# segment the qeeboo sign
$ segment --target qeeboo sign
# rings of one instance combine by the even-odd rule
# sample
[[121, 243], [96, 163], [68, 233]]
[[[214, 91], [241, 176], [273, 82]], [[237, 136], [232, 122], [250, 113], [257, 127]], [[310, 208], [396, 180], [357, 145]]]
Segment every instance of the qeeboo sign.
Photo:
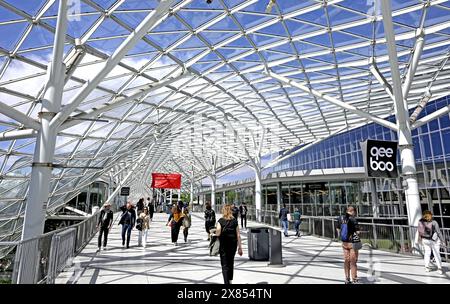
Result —
[[396, 178], [398, 175], [396, 160], [397, 162], [397, 142], [387, 141], [369, 140], [365, 141], [361, 143], [362, 150], [364, 158], [364, 164], [366, 171], [366, 175], [369, 177], [381, 177]]

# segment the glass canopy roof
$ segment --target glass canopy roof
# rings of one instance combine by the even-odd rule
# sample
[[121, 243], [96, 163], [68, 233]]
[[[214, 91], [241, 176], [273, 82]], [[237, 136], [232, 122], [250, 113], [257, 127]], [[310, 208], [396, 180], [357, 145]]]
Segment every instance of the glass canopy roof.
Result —
[[[176, 0], [165, 18], [145, 35], [121, 60], [71, 114], [58, 134], [54, 163], [61, 166], [53, 169], [47, 213], [51, 214], [92, 182], [100, 178], [119, 182], [133, 169], [133, 174], [125, 183], [143, 194], [148, 192], [152, 172], [182, 172], [184, 190], [189, 190], [191, 178], [197, 183], [214, 172], [224, 174], [248, 162], [249, 158], [285, 151], [300, 145], [310, 144], [342, 131], [367, 123], [367, 119], [318, 96], [273, 77], [268, 71], [381, 118], [394, 114], [394, 103], [373, 68], [389, 83], [391, 76], [380, 3], [376, 0], [214, 0], [209, 4], [204, 0]], [[59, 2], [54, 0], [0, 0], [0, 108], [8, 106], [37, 121], [47, 77], [47, 65], [51, 62]], [[160, 3], [154, 0], [70, 0], [69, 17], [64, 53], [66, 73], [62, 106], [66, 105], [96, 74], [119, 46]], [[449, 85], [450, 1], [394, 0], [390, 3], [402, 82], [406, 81], [419, 37], [424, 34], [425, 42], [406, 101], [409, 108], [415, 108], [428, 88], [433, 99], [448, 95]], [[0, 241], [20, 239], [36, 140], [33, 132], [21, 137], [7, 136], [15, 131], [25, 132], [28, 126], [6, 114], [0, 110]]]

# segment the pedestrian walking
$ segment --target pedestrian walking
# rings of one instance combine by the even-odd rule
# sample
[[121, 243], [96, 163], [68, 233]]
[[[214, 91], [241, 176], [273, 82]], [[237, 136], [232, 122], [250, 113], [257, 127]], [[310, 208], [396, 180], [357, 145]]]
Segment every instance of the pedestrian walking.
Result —
[[220, 248], [219, 250], [223, 276], [224, 280], [224, 284], [232, 284], [234, 272], [234, 261], [236, 250], [241, 257], [243, 253], [242, 250], [241, 239], [237, 220], [232, 214], [232, 207], [226, 203], [222, 210], [222, 216], [217, 223], [215, 231], [213, 235], [218, 237], [220, 242]]
[[150, 220], [152, 221], [154, 212], [155, 212], [155, 198], [151, 199], [149, 196], [147, 199], [147, 207], [149, 211]]
[[232, 216], [237, 220], [238, 220], [239, 212], [239, 208], [235, 205], [237, 204], [233, 203], [232, 208]]
[[283, 229], [284, 236], [286, 237], [290, 236], [288, 234], [288, 228], [289, 224], [288, 219], [289, 210], [286, 208], [286, 204], [283, 204], [283, 206], [280, 211], [279, 214], [279, 218], [281, 222], [281, 225]]
[[208, 201], [206, 204], [206, 209], [204, 213], [205, 225], [205, 229], [208, 235], [208, 242], [210, 239], [210, 229], [214, 228], [216, 224], [216, 219], [215, 212], [212, 208], [210, 203]]
[[293, 216], [294, 221], [294, 225], [296, 232], [296, 237], [300, 237], [300, 231], [301, 217], [301, 213], [299, 209], [300, 208], [296, 208], [294, 213]]
[[[359, 254], [359, 250], [361, 247], [361, 241], [359, 237], [359, 225], [355, 217], [356, 213], [356, 209], [352, 206], [349, 206], [346, 211], [345, 215], [340, 216], [338, 219], [338, 227], [337, 229], [339, 237], [342, 242], [342, 246], [344, 254], [344, 262], [345, 284], [355, 284], [359, 283], [357, 275], [357, 263]], [[350, 281], [350, 274], [352, 279]]]
[[120, 207], [122, 213], [121, 217], [119, 221], [119, 225], [122, 225], [122, 246], [125, 246], [125, 241], [126, 243], [126, 248], [129, 248], [131, 233], [132, 230], [135, 225], [136, 221], [136, 213], [134, 208], [130, 201], [124, 206]]
[[144, 198], [140, 198], [138, 202], [136, 203], [137, 215], [138, 217], [142, 211], [143, 213], [144, 206], [145, 208], [144, 203]]
[[444, 274], [442, 266], [442, 262], [440, 253], [440, 249], [441, 245], [446, 246], [446, 243], [438, 224], [437, 221], [433, 220], [433, 215], [431, 211], [427, 210], [423, 212], [423, 215], [418, 224], [418, 234], [422, 243], [424, 247], [424, 260], [426, 273], [432, 271], [430, 264], [431, 254], [433, 254], [438, 270], [437, 270], [439, 274]]
[[140, 222], [140, 226], [138, 240], [138, 246], [142, 246], [144, 250], [145, 249], [147, 242], [148, 233], [150, 226], [150, 218], [149, 211], [148, 207], [144, 207], [144, 208], [143, 212], [139, 215]]
[[168, 220], [167, 225], [171, 227], [171, 237], [172, 243], [176, 246], [178, 245], [177, 241], [178, 241], [179, 232], [182, 224], [182, 211], [179, 209], [177, 204], [174, 204], [172, 208], [171, 209], [171, 213]]
[[182, 221], [183, 230], [184, 242], [187, 243], [188, 233], [189, 233], [189, 229], [191, 226], [192, 220], [191, 215], [189, 211], [189, 208], [185, 207], [183, 210], [183, 214]]
[[242, 203], [240, 207], [239, 206], [239, 211], [241, 219], [241, 227], [245, 229], [246, 229], [247, 219], [247, 215], [248, 209], [245, 203]]
[[103, 238], [103, 250], [107, 250], [106, 249], [108, 238], [108, 234], [113, 222], [113, 213], [110, 209], [111, 204], [109, 203], [105, 203], [100, 213], [99, 220], [98, 219], [97, 229], [99, 230], [98, 243], [98, 251], [102, 250], [101, 249], [102, 241], [102, 236]]

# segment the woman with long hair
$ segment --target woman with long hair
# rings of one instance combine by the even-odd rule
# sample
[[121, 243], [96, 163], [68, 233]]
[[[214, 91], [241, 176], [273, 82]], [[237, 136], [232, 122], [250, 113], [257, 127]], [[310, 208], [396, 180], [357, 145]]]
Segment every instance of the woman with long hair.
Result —
[[137, 213], [138, 216], [143, 212], [144, 208], [144, 198], [140, 198], [138, 202], [136, 203]]
[[147, 242], [148, 231], [150, 227], [150, 217], [148, 207], [144, 207], [144, 211], [138, 216], [141, 220], [141, 230], [139, 230], [138, 245], [139, 246], [143, 245], [143, 249], [145, 249]]
[[237, 219], [233, 217], [232, 212], [232, 205], [225, 204], [222, 210], [222, 217], [217, 223], [216, 227], [215, 236], [219, 237], [220, 244], [220, 248], [219, 250], [223, 276], [224, 280], [224, 284], [231, 284], [233, 279], [234, 267], [234, 258], [237, 250], [240, 257], [243, 254], [242, 249], [240, 233]]
[[445, 240], [440, 230], [438, 223], [433, 219], [433, 214], [427, 210], [423, 212], [423, 217], [419, 220], [418, 229], [418, 234], [423, 245], [425, 250], [424, 255], [425, 270], [428, 272], [431, 271], [430, 264], [430, 258], [432, 252], [434, 255], [439, 274], [443, 274], [441, 257], [440, 254], [440, 247], [442, 243], [445, 247]]
[[182, 215], [183, 217], [182, 211], [178, 208], [177, 204], [174, 204], [171, 210], [171, 214], [166, 225], [171, 227], [171, 235], [172, 243], [176, 246], [178, 245], [177, 242], [182, 222]]

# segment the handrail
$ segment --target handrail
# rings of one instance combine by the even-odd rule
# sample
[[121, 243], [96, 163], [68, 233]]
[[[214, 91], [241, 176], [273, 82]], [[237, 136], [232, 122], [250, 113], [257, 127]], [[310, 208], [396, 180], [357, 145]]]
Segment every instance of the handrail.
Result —
[[13, 267], [12, 282], [19, 284], [26, 283], [30, 284], [41, 283], [53, 283], [58, 274], [71, 263], [73, 257], [77, 253], [81, 251], [97, 232], [96, 228], [99, 212], [95, 213], [81, 222], [71, 226], [51, 231], [33, 238], [21, 241], [6, 241], [0, 242], [0, 246], [6, 247], [5, 252], [10, 252], [15, 249]]

